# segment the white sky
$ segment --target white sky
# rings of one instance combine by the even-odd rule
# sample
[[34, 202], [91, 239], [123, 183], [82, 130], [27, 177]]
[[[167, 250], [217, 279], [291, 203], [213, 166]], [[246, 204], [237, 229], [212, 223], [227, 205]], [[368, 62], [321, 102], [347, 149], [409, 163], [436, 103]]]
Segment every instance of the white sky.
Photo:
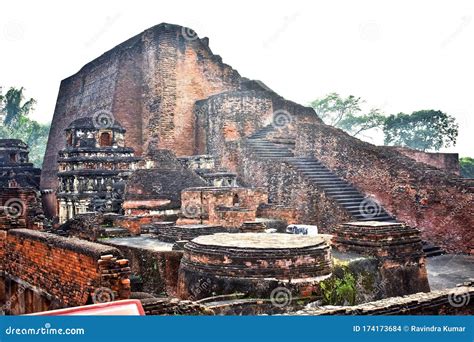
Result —
[[85, 64], [121, 42], [156, 24], [167, 22], [191, 27], [202, 37], [209, 36], [211, 49], [244, 76], [261, 80], [278, 93], [288, 99], [304, 104], [333, 91], [360, 96], [372, 106], [381, 108], [387, 113], [410, 112], [422, 109], [440, 109], [456, 117], [460, 125], [460, 134], [457, 147], [448, 151], [474, 156], [474, 130], [472, 116], [474, 109], [474, 1], [376, 1], [246, 0], [142, 1], [136, 0], [120, 1], [34, 1], [16, 0], [2, 3], [0, 7], [0, 84], [4, 90], [11, 86], [25, 86], [28, 95], [39, 100], [33, 118], [43, 122], [51, 121], [60, 81], [76, 72]]

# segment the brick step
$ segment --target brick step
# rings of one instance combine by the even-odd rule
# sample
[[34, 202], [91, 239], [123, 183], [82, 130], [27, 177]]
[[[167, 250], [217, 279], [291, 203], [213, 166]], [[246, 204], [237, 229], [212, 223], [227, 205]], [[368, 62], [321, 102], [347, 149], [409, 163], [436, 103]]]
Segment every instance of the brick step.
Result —
[[323, 172], [328, 173], [329, 171], [328, 169], [323, 166], [319, 165], [313, 165], [315, 166], [296, 167], [297, 170], [301, 172], [305, 172], [303, 171], [310, 172]]
[[292, 165], [298, 169], [310, 169], [314, 167], [318, 168], [323, 167], [327, 170], [329, 171], [323, 164], [317, 163], [297, 163], [291, 163]]
[[357, 219], [359, 221], [367, 221], [383, 219], [393, 219], [387, 214], [380, 214], [376, 216], [372, 217], [371, 217], [367, 214], [368, 215], [363, 215], [359, 213], [352, 214], [353, 217]]
[[343, 184], [339, 179], [329, 176], [325, 177], [315, 176], [307, 177], [307, 178], [313, 180], [311, 181], [320, 182], [331, 182]]
[[260, 146], [263, 147], [277, 147], [279, 146], [275, 144], [270, 142], [266, 142], [258, 140], [249, 140], [249, 145], [256, 147]]
[[253, 151], [255, 151], [257, 153], [283, 153], [281, 152], [289, 153], [293, 153], [289, 150], [285, 149], [286, 150], [280, 149], [258, 149], [254, 148]]
[[[344, 207], [348, 212], [355, 216], [358, 216], [365, 217], [369, 215], [371, 214], [369, 213], [367, 213], [365, 214], [358, 209], [360, 208], [350, 209], [346, 208], [348, 207]], [[389, 216], [385, 211], [381, 210], [377, 215], [378, 216]]]
[[337, 178], [339, 177], [332, 175], [327, 172], [327, 170], [319, 169], [321, 170], [310, 169], [312, 170], [297, 170], [300, 171], [302, 173], [304, 173], [306, 175], [326, 176], [331, 176]]
[[325, 193], [333, 198], [338, 198], [343, 199], [347, 198], [358, 199], [360, 198], [362, 202], [365, 198], [360, 194], [361, 193], [355, 190], [351, 190], [347, 189], [348, 190], [324, 191]]
[[361, 204], [363, 200], [356, 196], [348, 196], [346, 197], [342, 197], [338, 198], [330, 197], [332, 198], [338, 202], [340, 204], [349, 205], [353, 205], [353, 206]]
[[267, 127], [251, 136], [248, 141], [251, 148], [258, 157], [266, 159], [273, 159], [288, 162], [295, 170], [312, 183], [323, 190], [325, 194], [336, 202], [353, 217], [357, 220], [362, 221], [367, 221], [371, 220], [380, 221], [391, 221], [395, 220], [382, 207], [378, 216], [371, 218], [366, 218], [360, 213], [359, 206], [363, 202], [365, 197], [355, 188], [349, 183], [335, 174], [320, 162], [316, 159], [304, 157], [295, 157], [292, 151], [287, 148], [288, 144], [281, 144], [287, 146], [279, 146], [265, 139], [266, 135], [274, 129]]
[[355, 189], [351, 186], [346, 184], [347, 185], [338, 186], [340, 185], [328, 186], [324, 187], [324, 190], [327, 194], [328, 192], [341, 191], [353, 190]]
[[290, 157], [293, 155], [288, 153], [289, 154], [280, 153], [282, 154], [272, 153], [258, 153], [256, 154], [260, 157], [271, 157], [275, 158], [280, 157]]
[[345, 185], [345, 182], [339, 181], [323, 181], [325, 180], [319, 181], [313, 180], [313, 182], [318, 184], [321, 185], [341, 185], [341, 186]]
[[254, 150], [255, 153], [258, 154], [289, 154], [293, 155], [294, 154], [290, 151], [271, 151], [265, 150], [257, 151], [259, 150]]
[[426, 257], [432, 257], [442, 255], [446, 253], [443, 249], [438, 246], [435, 246], [425, 241], [423, 241], [423, 250], [425, 254]]
[[329, 194], [333, 192], [334, 191], [342, 191], [353, 190], [354, 188], [350, 186], [346, 185], [342, 185], [340, 186], [327, 186], [323, 187], [324, 192], [327, 194]]
[[358, 221], [376, 221], [391, 222], [395, 222], [395, 219], [388, 215], [383, 215], [385, 216], [378, 216], [371, 218], [358, 218]]

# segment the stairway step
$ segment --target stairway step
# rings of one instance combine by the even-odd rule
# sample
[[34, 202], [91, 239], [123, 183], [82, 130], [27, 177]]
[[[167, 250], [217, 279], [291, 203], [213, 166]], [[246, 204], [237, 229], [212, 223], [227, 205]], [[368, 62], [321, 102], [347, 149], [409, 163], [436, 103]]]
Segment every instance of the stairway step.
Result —
[[353, 191], [337, 191], [327, 192], [326, 190], [326, 194], [337, 200], [342, 200], [340, 201], [346, 200], [350, 200], [354, 201], [356, 200], [361, 202], [365, 199], [364, 198], [360, 193]]
[[328, 170], [324, 165], [317, 163], [307, 163], [303, 164], [299, 163], [298, 164], [294, 163], [292, 163], [292, 166], [296, 167], [298, 169], [306, 169], [315, 167], [318, 168], [324, 167], [327, 171]]
[[357, 200], [350, 199], [344, 200], [345, 199], [339, 200], [335, 199], [337, 203], [345, 207], [348, 206], [353, 206], [360, 205], [361, 201]]
[[315, 175], [326, 176], [330, 176], [335, 178], [340, 179], [340, 178], [331, 173], [324, 169], [316, 169], [312, 168], [312, 169], [297, 170], [306, 175]]
[[318, 172], [324, 172], [326, 173], [331, 172], [328, 169], [323, 166], [313, 166], [309, 167], [298, 167], [295, 169], [301, 172], [309, 171]]
[[285, 150], [277, 149], [272, 150], [268, 149], [253, 149], [254, 152], [259, 153], [293, 153], [289, 150]]
[[330, 186], [334, 185], [335, 186], [339, 185], [342, 186], [348, 184], [342, 181], [317, 181], [313, 180], [313, 182], [318, 184], [322, 186], [325, 185]]
[[393, 218], [388, 215], [379, 215], [381, 216], [370, 217], [366, 217], [358, 218], [358, 221], [371, 221], [386, 220], [391, 219]]
[[324, 190], [326, 193], [330, 192], [339, 191], [343, 191], [354, 190], [354, 189], [351, 185], [347, 184], [348, 185], [337, 186], [339, 185], [329, 186], [324, 187]]
[[425, 241], [423, 241], [423, 250], [425, 254], [426, 257], [432, 257], [445, 254], [445, 251], [441, 248], [438, 246], [433, 245]]

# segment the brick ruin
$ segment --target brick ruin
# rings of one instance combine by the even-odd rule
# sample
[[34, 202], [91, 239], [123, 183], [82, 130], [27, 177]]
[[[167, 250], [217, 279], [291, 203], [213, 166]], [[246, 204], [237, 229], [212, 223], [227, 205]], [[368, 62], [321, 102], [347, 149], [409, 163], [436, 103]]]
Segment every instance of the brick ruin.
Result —
[[[147, 314], [263, 314], [312, 312], [327, 299], [330, 284], [341, 282], [348, 273], [353, 281], [353, 307], [387, 299], [387, 312], [404, 312], [402, 303], [396, 310], [390, 301], [400, 302], [399, 296], [411, 295], [423, 299], [432, 310], [446, 293], [431, 296], [426, 257], [446, 252], [473, 254], [473, 185], [457, 176], [452, 156], [430, 158], [401, 149], [370, 145], [323, 123], [312, 109], [284, 99], [261, 82], [244, 78], [210, 51], [208, 38], [189, 37], [187, 28], [162, 23], [130, 39], [107, 52], [61, 83], [41, 176], [41, 199], [38, 187], [38, 170], [27, 165], [27, 146], [16, 143], [17, 157], [12, 159], [12, 142], [0, 143], [1, 200], [15, 195], [29, 208], [23, 216], [9, 215], [7, 209], [0, 210], [1, 256], [0, 300], [10, 315], [126, 298], [140, 298]], [[317, 225], [318, 234], [291, 234], [286, 229], [289, 224]], [[42, 213], [35, 209], [41, 201], [50, 221], [47, 225], [36, 224]], [[25, 179], [35, 179], [35, 191], [31, 190]], [[471, 309], [464, 307], [446, 311], [464, 313]], [[413, 307], [409, 313], [423, 312], [422, 308]]]
[[104, 297], [110, 300], [130, 297], [129, 269], [127, 260], [121, 258], [121, 254], [117, 249], [76, 239], [62, 237], [52, 234], [25, 229], [12, 229], [7, 231], [2, 230], [1, 286], [0, 297], [5, 304], [2, 311], [8, 314], [22, 314], [58, 308], [83, 305], [95, 302], [102, 302]]
[[[382, 279], [384, 294], [389, 297], [404, 294], [410, 294], [416, 292], [430, 292], [427, 274], [425, 256], [419, 231], [400, 223], [370, 221], [368, 222], [351, 222], [343, 224], [337, 227], [333, 236], [333, 248], [344, 253], [354, 252], [360, 255], [378, 258], [379, 268]], [[408, 278], [409, 284], [405, 283]]]
[[28, 159], [29, 150], [27, 144], [18, 139], [0, 139], [0, 228], [7, 228], [11, 225], [19, 228], [42, 229], [44, 218], [40, 193], [39, 188], [41, 170], [33, 166]]
[[103, 122], [99, 120], [110, 120], [105, 112], [102, 117], [83, 118], [73, 121], [65, 131], [67, 144], [65, 149], [59, 151], [58, 162], [58, 171], [59, 185], [57, 190], [59, 223], [63, 223], [79, 214], [91, 211], [109, 212], [120, 213], [123, 200], [123, 194], [126, 181], [139, 159], [133, 155], [134, 150], [125, 146], [124, 135], [125, 131], [118, 122]]
[[[182, 298], [200, 299], [212, 296], [213, 293], [228, 294], [239, 292], [244, 293], [252, 297], [269, 297], [274, 290], [284, 286], [295, 297], [308, 297], [319, 293], [318, 283], [331, 275], [331, 261], [330, 248], [325, 239], [317, 236], [300, 236], [288, 234], [243, 233], [237, 234], [225, 233], [197, 237], [184, 247], [184, 255], [180, 264], [178, 287], [178, 296]], [[202, 282], [207, 282], [208, 286], [204, 288]], [[201, 288], [200, 292], [195, 290]]]

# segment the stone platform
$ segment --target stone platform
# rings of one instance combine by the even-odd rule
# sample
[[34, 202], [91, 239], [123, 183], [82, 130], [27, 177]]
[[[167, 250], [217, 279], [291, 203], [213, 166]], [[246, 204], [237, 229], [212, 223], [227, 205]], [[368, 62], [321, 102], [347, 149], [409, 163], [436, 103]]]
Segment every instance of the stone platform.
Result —
[[416, 259], [423, 256], [422, 243], [419, 230], [405, 225], [406, 224], [387, 222], [369, 221], [367, 222], [353, 222], [345, 223], [336, 228], [333, 240], [333, 244], [335, 248], [342, 252], [355, 252], [360, 254], [382, 258], [399, 259]]
[[333, 247], [342, 253], [354, 252], [361, 255], [374, 257], [380, 261], [379, 271], [381, 275], [382, 283], [381, 288], [387, 297], [430, 291], [422, 243], [419, 230], [410, 227], [404, 224], [395, 222], [385, 222], [369, 221], [367, 222], [355, 222], [345, 223], [336, 228], [333, 240]]
[[268, 297], [273, 290], [278, 287], [286, 287], [291, 294], [299, 296], [310, 296], [319, 290], [317, 283], [331, 274], [331, 259], [330, 248], [325, 239], [318, 236], [299, 236], [287, 234], [245, 233], [220, 233], [212, 235], [198, 237], [185, 245], [183, 258], [180, 265], [178, 285], [178, 295], [182, 298], [200, 299], [212, 296], [212, 293], [227, 294], [240, 292], [250, 296]]

